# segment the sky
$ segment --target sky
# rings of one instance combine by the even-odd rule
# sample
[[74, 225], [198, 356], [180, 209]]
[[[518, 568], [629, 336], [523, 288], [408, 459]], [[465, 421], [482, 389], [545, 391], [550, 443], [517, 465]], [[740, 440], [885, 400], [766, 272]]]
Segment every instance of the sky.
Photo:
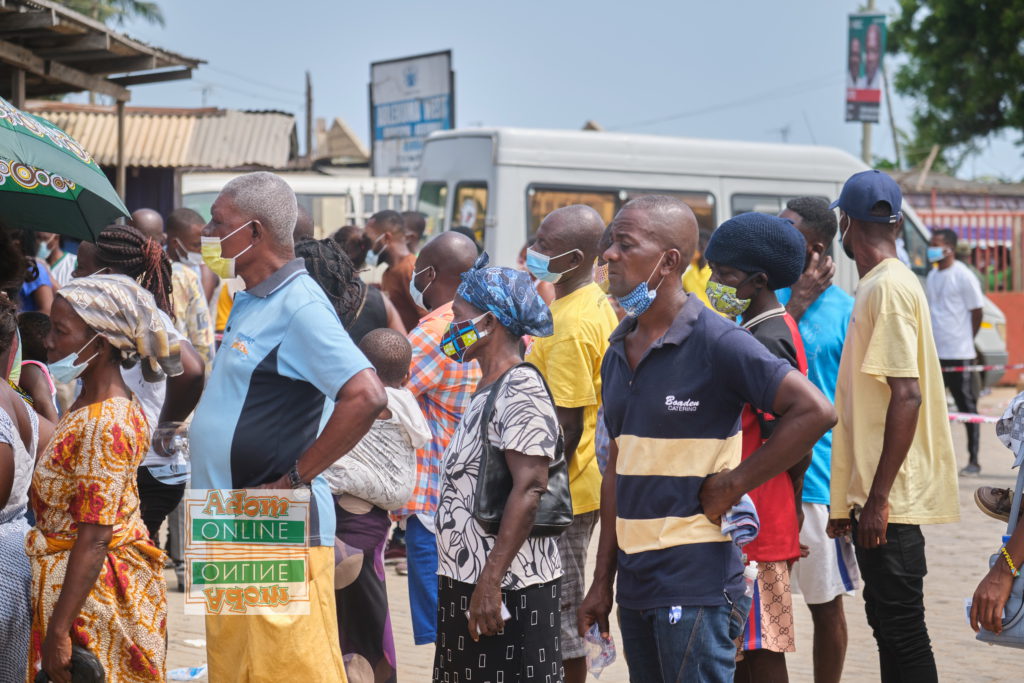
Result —
[[[591, 118], [610, 130], [692, 137], [818, 144], [840, 147], [860, 157], [861, 124], [844, 122], [846, 15], [859, 9], [860, 3], [849, 0], [782, 0], [771, 3], [754, 0], [634, 0], [629, 2], [550, 0], [519, 0], [515, 2], [294, 0], [159, 0], [167, 23], [162, 27], [132, 21], [119, 29], [154, 46], [208, 61], [187, 81], [133, 87], [132, 105], [179, 106], [210, 106], [245, 109], [277, 109], [295, 113], [302, 126], [305, 70], [312, 72], [315, 117], [342, 117], [365, 142], [369, 135], [367, 89], [370, 62], [447, 49], [453, 50], [457, 125], [578, 129]], [[984, 151], [961, 168], [961, 177], [994, 176], [1019, 180], [1024, 177], [1024, 149], [1013, 145], [1014, 135], [1005, 135], [984, 144]], [[892, 135], [883, 104], [882, 125], [873, 126], [873, 153], [884, 158], [894, 158]], [[893, 103], [897, 126], [907, 127], [914, 101], [897, 97]], [[879, 11], [894, 13], [896, 0], [878, 0]]]

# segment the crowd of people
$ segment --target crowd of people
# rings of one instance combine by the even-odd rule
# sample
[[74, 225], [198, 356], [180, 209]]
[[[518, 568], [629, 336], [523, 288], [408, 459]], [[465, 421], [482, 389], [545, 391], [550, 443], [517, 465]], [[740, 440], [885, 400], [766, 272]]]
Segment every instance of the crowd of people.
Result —
[[[168, 620], [165, 569], [174, 567], [179, 591], [187, 584], [181, 504], [186, 489], [302, 489], [311, 492], [307, 544], [308, 610], [301, 614], [206, 615], [206, 646], [210, 681], [397, 681], [398, 665], [384, 570], [386, 554], [401, 549], [415, 643], [434, 646], [433, 681], [585, 681], [588, 643], [606, 641], [614, 603], [631, 681], [783, 681], [796, 643], [792, 593], [800, 590], [812, 614], [815, 682], [840, 681], [848, 642], [842, 598], [861, 586], [884, 682], [938, 680], [924, 613], [925, 542], [920, 527], [959, 519], [956, 461], [946, 409], [946, 387], [961, 411], [974, 412], [977, 396], [970, 373], [943, 369], [970, 364], [983, 301], [977, 280], [955, 260], [956, 233], [935, 232], [925, 288], [899, 257], [902, 197], [894, 180], [875, 170], [851, 176], [837, 200], [794, 197], [778, 215], [745, 212], [703, 232], [688, 205], [673, 197], [647, 194], [625, 203], [608, 226], [590, 206], [567, 205], [544, 218], [515, 268], [492, 265], [471, 232], [452, 230], [428, 237], [422, 215], [385, 211], [323, 239], [285, 180], [265, 172], [237, 176], [218, 194], [208, 221], [187, 208], [162, 215], [146, 208], [78, 245], [55, 233], [0, 231], [0, 359], [9, 379], [0, 390], [0, 683], [33, 681], [38, 671], [61, 683], [84, 661], [103, 667], [108, 681], [164, 681]], [[1024, 531], [1017, 530], [976, 592], [971, 625], [995, 631], [1024, 551]], [[836, 234], [860, 278], [855, 298], [833, 283]], [[967, 475], [978, 472], [978, 433], [969, 425]], [[978, 499], [1001, 515], [1007, 492], [984, 490]], [[596, 563], [585, 566], [596, 531]]]

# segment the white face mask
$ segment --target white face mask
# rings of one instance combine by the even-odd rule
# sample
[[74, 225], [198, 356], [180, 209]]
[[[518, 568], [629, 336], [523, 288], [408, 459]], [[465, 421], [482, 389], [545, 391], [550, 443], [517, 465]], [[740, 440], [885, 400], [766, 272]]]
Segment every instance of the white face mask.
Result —
[[188, 251], [179, 239], [174, 238], [178, 245], [177, 253], [178, 252], [179, 260], [184, 261], [190, 265], [198, 267], [204, 263], [203, 257], [201, 253]]
[[433, 282], [433, 279], [424, 287], [422, 291], [416, 287], [416, 277], [428, 270], [434, 269], [431, 265], [417, 272], [414, 272], [412, 277], [410, 280], [409, 293], [417, 307], [424, 310], [429, 310], [424, 301], [424, 295], [426, 291]]

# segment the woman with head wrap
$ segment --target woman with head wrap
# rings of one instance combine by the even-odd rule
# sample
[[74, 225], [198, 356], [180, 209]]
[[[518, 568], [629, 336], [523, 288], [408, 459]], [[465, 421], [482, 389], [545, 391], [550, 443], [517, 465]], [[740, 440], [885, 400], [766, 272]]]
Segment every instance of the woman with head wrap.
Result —
[[72, 644], [87, 648], [102, 662], [109, 680], [161, 681], [165, 679], [166, 587], [162, 573], [165, 555], [153, 544], [140, 515], [136, 471], [149, 447], [150, 431], [144, 412], [123, 380], [121, 369], [139, 364], [146, 381], [158, 382], [182, 372], [179, 343], [151, 295], [127, 276], [104, 274], [73, 280], [58, 293], [51, 310], [52, 328], [46, 343], [52, 373], [63, 381], [82, 379], [81, 393], [57, 426], [53, 438], [39, 458], [32, 481], [30, 502], [36, 521], [24, 543], [32, 565], [33, 618], [30, 657], [31, 676], [42, 667], [53, 681], [67, 681]]
[[[554, 537], [530, 537], [540, 497], [546, 491], [549, 464], [556, 455], [558, 427], [554, 405], [537, 369], [521, 363], [520, 340], [524, 335], [547, 336], [553, 334], [551, 312], [535, 290], [527, 273], [504, 268], [486, 268], [486, 254], [463, 277], [453, 304], [454, 319], [440, 345], [446, 356], [461, 362], [479, 361], [482, 375], [478, 387], [454, 433], [443, 460], [440, 497], [436, 518], [439, 578], [434, 682], [446, 680], [455, 672], [461, 680], [562, 681], [561, 654], [555, 646], [560, 630], [560, 579], [562, 571]], [[513, 482], [497, 535], [486, 533], [472, 515], [484, 449], [483, 436], [485, 418], [488, 442], [503, 451]], [[490, 394], [494, 393], [493, 414], [484, 415]]]

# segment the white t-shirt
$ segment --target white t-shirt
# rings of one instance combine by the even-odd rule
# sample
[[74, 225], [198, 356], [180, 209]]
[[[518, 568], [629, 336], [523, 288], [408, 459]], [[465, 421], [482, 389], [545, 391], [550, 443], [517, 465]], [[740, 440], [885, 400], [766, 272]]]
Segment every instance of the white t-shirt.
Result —
[[926, 282], [926, 292], [931, 314], [933, 333], [939, 358], [946, 360], [966, 360], [975, 358], [976, 353], [974, 345], [971, 311], [983, 307], [984, 297], [977, 279], [965, 265], [957, 260], [952, 266], [944, 270], [935, 268], [929, 272]]

